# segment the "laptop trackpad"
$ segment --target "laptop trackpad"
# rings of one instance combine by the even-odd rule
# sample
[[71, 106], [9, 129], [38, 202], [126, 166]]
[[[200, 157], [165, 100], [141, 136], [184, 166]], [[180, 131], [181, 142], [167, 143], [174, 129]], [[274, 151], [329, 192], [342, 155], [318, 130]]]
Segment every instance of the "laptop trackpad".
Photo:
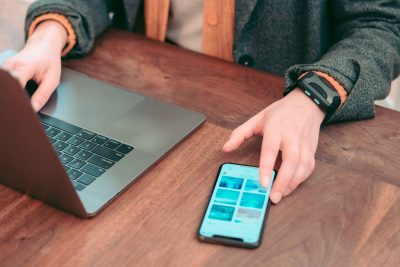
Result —
[[102, 130], [116, 121], [125, 113], [145, 99], [143, 96], [132, 93], [109, 85], [76, 73], [64, 70], [61, 84], [53, 95], [46, 106], [41, 112], [45, 114], [91, 130]]

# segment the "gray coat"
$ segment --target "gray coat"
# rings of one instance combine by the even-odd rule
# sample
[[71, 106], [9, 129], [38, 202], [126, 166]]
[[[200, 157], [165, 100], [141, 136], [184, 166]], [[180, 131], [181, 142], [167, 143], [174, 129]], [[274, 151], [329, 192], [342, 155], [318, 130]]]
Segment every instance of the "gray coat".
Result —
[[[374, 116], [374, 100], [384, 98], [389, 93], [391, 81], [399, 75], [400, 59], [400, 0], [236, 0], [234, 50], [234, 61], [264, 71], [284, 75], [286, 83], [286, 91], [291, 89], [302, 71], [316, 70], [328, 73], [339, 81], [349, 93], [347, 100], [343, 107], [334, 114], [330, 121], [337, 121], [370, 118]], [[26, 29], [35, 17], [47, 12], [59, 12], [69, 16], [77, 34], [78, 43], [68, 56], [73, 57], [83, 56], [92, 48], [95, 38], [112, 24], [133, 31], [142, 0], [38, 0], [30, 6], [26, 20]], [[114, 12], [113, 21], [110, 21], [109, 12]]]

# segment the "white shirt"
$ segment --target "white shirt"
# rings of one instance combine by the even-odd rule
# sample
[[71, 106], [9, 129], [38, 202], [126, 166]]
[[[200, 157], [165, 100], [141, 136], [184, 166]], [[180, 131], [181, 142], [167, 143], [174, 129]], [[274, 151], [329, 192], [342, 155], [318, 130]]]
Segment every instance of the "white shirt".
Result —
[[202, 52], [202, 36], [203, 20], [204, 0], [171, 0], [170, 9], [170, 16], [168, 21], [167, 34], [167, 38], [182, 47], [193, 51]]

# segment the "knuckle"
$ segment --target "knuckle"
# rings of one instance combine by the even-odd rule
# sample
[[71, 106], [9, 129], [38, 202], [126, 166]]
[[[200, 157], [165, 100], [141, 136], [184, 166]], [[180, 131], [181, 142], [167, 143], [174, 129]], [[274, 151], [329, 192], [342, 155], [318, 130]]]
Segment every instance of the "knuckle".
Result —
[[279, 151], [279, 146], [275, 144], [275, 141], [269, 140], [263, 140], [264, 143], [263, 144], [262, 148], [263, 152], [272, 153], [273, 153], [277, 154]]
[[294, 164], [298, 163], [300, 159], [299, 152], [296, 150], [293, 150], [289, 151], [285, 157], [285, 160], [290, 164]]
[[302, 160], [302, 164], [304, 165], [305, 169], [309, 170], [313, 170], [315, 166], [315, 159], [314, 155], [310, 152], [307, 152], [305, 156], [304, 156]]
[[46, 101], [44, 96], [42, 95], [38, 95], [35, 100], [38, 105], [42, 106], [44, 105]]
[[299, 186], [300, 182], [300, 181], [293, 179], [289, 184], [287, 187], [287, 191], [289, 191], [290, 192], [294, 190]]

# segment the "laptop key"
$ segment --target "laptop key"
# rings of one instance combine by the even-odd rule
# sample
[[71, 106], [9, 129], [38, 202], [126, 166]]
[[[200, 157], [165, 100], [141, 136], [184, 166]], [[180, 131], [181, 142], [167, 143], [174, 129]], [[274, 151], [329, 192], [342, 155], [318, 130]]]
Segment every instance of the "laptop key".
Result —
[[75, 169], [80, 169], [87, 164], [83, 161], [78, 159], [75, 159], [69, 163], [68, 166], [69, 166]]
[[95, 135], [96, 137], [96, 134], [90, 131], [86, 130], [83, 130], [76, 135], [82, 138], [87, 140], [91, 140]]
[[47, 124], [42, 123], [42, 128], [43, 126], [44, 130], [46, 130], [51, 126], [45, 125]]
[[41, 113], [39, 113], [39, 115], [41, 118], [42, 122], [46, 123], [46, 124], [62, 130], [68, 132], [72, 134], [74, 134], [78, 133], [81, 129], [81, 128], [76, 126], [57, 119], [53, 117], [50, 117]]
[[85, 186], [79, 183], [73, 182], [73, 184], [76, 190], [78, 191], [82, 191], [85, 187]]
[[98, 135], [94, 137], [91, 141], [93, 142], [101, 145], [108, 141], [108, 138], [100, 135]]
[[122, 144], [116, 149], [115, 150], [124, 154], [127, 154], [134, 149], [133, 147], [125, 144]]
[[53, 145], [54, 149], [58, 150], [59, 151], [63, 151], [67, 146], [68, 148], [68, 144], [65, 143], [61, 141], [59, 141], [54, 144]]
[[96, 146], [96, 144], [92, 142], [88, 141], [84, 141], [79, 147], [86, 150], [90, 150]]
[[67, 173], [70, 178], [70, 179], [75, 180], [80, 177], [83, 173], [79, 171], [74, 169], [70, 169]]
[[83, 174], [77, 181], [85, 185], [89, 185], [91, 183], [95, 180], [95, 177], [91, 176], [87, 174]]
[[61, 132], [61, 131], [55, 128], [50, 127], [50, 129], [49, 127], [46, 131], [47, 136], [52, 137], [54, 137]]
[[85, 139], [80, 138], [76, 136], [74, 136], [68, 140], [67, 143], [70, 144], [77, 146], [78, 146], [85, 141], [83, 140]]
[[57, 142], [58, 140], [54, 138], [50, 137], [48, 137], [49, 140], [51, 144], [53, 144]]
[[59, 158], [62, 154], [62, 152], [55, 150], [54, 150], [56, 153]]
[[72, 145], [70, 145], [62, 151], [65, 153], [67, 153], [74, 156], [76, 154], [82, 150], [77, 147]]
[[99, 167], [92, 164], [87, 164], [80, 170], [82, 171], [93, 176], [98, 177], [104, 173], [105, 171], [105, 170]]
[[64, 142], [71, 138], [72, 136], [72, 135], [66, 132], [62, 132], [64, 131], [61, 132], [57, 135], [54, 137], [57, 139]]
[[92, 155], [93, 157], [93, 153], [87, 151], [81, 150], [80, 152], [75, 155], [75, 157], [76, 157], [82, 160], [86, 160], [90, 158]]
[[73, 157], [66, 154], [62, 154], [59, 158], [61, 163], [63, 164], [67, 164], [73, 160], [74, 159]]
[[109, 169], [113, 164], [114, 166], [114, 162], [108, 159], [101, 157], [97, 155], [95, 155], [89, 159], [88, 162], [98, 166], [105, 169]]
[[66, 172], [67, 172], [71, 169], [70, 168], [64, 165], [63, 166]]
[[121, 143], [117, 141], [111, 139], [105, 143], [104, 146], [110, 149], [114, 149], [118, 147]]
[[96, 154], [114, 161], [118, 161], [125, 156], [121, 153], [99, 145], [97, 146], [90, 151], [95, 154]]

